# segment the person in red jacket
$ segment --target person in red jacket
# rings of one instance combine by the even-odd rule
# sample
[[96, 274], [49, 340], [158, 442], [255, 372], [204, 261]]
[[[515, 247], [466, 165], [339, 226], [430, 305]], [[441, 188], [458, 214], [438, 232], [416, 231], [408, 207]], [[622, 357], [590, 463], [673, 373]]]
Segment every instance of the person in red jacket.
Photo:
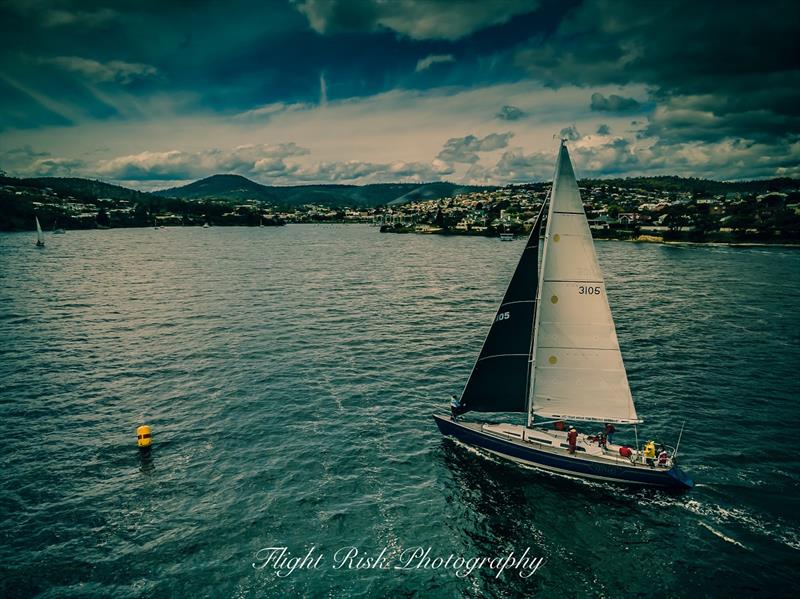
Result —
[[574, 454], [576, 450], [577, 438], [577, 432], [575, 428], [571, 427], [567, 435], [567, 439], [569, 447], [569, 453]]

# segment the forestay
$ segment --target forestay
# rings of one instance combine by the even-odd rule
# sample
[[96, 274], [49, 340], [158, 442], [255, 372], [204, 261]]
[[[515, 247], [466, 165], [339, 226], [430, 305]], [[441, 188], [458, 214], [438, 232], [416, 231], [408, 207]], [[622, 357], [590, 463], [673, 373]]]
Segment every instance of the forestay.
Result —
[[531, 410], [539, 417], [629, 423], [639, 422], [632, 399], [601, 272], [574, 173], [566, 146], [562, 143], [553, 182], [542, 261], [540, 300], [534, 344], [534, 366], [531, 384]]

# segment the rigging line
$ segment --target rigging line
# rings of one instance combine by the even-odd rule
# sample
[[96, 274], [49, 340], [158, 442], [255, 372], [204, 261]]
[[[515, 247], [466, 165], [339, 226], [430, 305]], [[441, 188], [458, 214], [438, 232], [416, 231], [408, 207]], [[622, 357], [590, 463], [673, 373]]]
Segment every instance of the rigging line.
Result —
[[572, 283], [593, 284], [604, 284], [604, 280], [563, 280], [545, 279], [542, 283]]
[[619, 351], [619, 347], [603, 348], [605, 347], [593, 347], [571, 346], [549, 346], [539, 345], [538, 349], [565, 350], [575, 350], [580, 351], [584, 350], [591, 351]]
[[522, 303], [535, 303], [535, 300], [514, 300], [516, 301], [506, 302], [501, 304], [500, 307], [501, 308], [508, 305]]
[[[532, 389], [535, 376], [535, 357], [538, 333], [537, 328], [540, 317], [540, 305], [544, 274], [544, 263], [547, 245], [547, 235], [550, 225], [550, 213], [546, 216], [548, 221], [545, 233], [541, 264], [539, 261], [537, 252], [537, 268], [536, 277], [537, 285], [534, 306], [534, 315], [532, 324], [525, 392], [525, 408], [527, 420], [527, 426], [530, 427], [533, 419], [532, 409], [533, 396]], [[541, 230], [545, 216], [545, 207], [552, 211], [553, 205], [552, 191], [555, 184], [555, 180], [549, 189], [541, 207], [534, 226], [534, 230], [538, 229], [537, 236], [541, 236]]]
[[529, 354], [512, 353], [507, 354], [499, 354], [484, 356], [479, 359], [478, 362], [489, 359], [501, 357], [527, 357]]

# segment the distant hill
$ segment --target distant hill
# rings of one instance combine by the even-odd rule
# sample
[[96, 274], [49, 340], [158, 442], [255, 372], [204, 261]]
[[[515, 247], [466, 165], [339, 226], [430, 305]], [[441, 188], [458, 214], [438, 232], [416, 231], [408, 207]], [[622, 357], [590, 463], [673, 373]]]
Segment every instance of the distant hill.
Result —
[[[418, 183], [391, 183], [360, 185], [325, 184], [292, 186], [266, 186], [239, 175], [218, 174], [183, 186], [147, 193], [92, 179], [47, 177], [29, 178], [0, 177], [0, 185], [37, 190], [50, 189], [62, 198], [71, 196], [84, 201], [93, 201], [102, 198], [130, 201], [149, 206], [154, 201], [164, 202], [166, 198], [191, 201], [216, 200], [235, 202], [254, 200], [289, 207], [309, 203], [333, 206], [374, 207], [380, 205], [398, 205], [413, 201], [451, 197], [461, 193], [497, 189], [495, 187], [465, 186], [447, 182]], [[597, 186], [607, 185], [631, 189], [637, 188], [658, 191], [690, 192], [708, 194], [721, 194], [730, 192], [751, 193], [798, 189], [800, 181], [788, 178], [734, 182], [727, 182], [671, 176], [606, 179], [582, 179], [579, 184]], [[548, 186], [550, 182], [538, 182], [513, 186], [519, 188], [541, 189]]]
[[49, 188], [60, 196], [72, 196], [81, 200], [94, 200], [100, 198], [108, 198], [118, 200], [136, 200], [148, 197], [146, 193], [101, 181], [81, 178], [61, 178], [55, 177], [17, 178], [2, 176], [0, 180], [0, 185], [11, 185], [17, 187], [26, 187], [41, 190]]
[[313, 185], [287, 186], [268, 186], [260, 184], [239, 175], [219, 174], [182, 186], [153, 192], [155, 195], [185, 199], [212, 199], [233, 201], [256, 200], [278, 204], [291, 205], [310, 203], [332, 206], [350, 205], [357, 206], [397, 205], [415, 200], [432, 199], [452, 196], [462, 192], [489, 189], [475, 186], [462, 186], [451, 183], [441, 182], [423, 184], [413, 183], [397, 183], [358, 185], [321, 184]]

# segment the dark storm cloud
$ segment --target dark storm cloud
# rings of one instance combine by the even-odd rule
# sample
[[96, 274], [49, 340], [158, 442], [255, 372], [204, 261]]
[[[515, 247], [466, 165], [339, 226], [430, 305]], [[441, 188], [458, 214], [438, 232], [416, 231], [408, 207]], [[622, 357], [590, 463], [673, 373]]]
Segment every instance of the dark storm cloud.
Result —
[[591, 95], [590, 109], [594, 111], [623, 112], [634, 110], [640, 106], [639, 102], [633, 98], [624, 97], [614, 94], [605, 96], [597, 91]]
[[[649, 117], [648, 125], [642, 132], [642, 136], [653, 136], [665, 141], [683, 141], [690, 140], [717, 141], [722, 139], [744, 137], [753, 140], [767, 141], [773, 139], [796, 137], [800, 132], [800, 112], [798, 105], [783, 101], [799, 92], [775, 85], [762, 89], [755, 89], [746, 95], [727, 96], [716, 94], [676, 95], [663, 99]], [[800, 76], [786, 76], [788, 80], [800, 84]]]
[[18, 148], [14, 148], [0, 154], [0, 171], [6, 172], [13, 175], [21, 172], [28, 175], [45, 176], [70, 176], [80, 172], [86, 165], [86, 161], [76, 158], [66, 158], [56, 157], [47, 152], [35, 151], [30, 145]]
[[527, 155], [520, 150], [509, 150], [503, 154], [492, 171], [491, 176], [510, 182], [522, 182], [534, 180], [545, 180], [548, 176], [552, 175], [553, 161], [552, 155], [544, 152]]
[[562, 139], [565, 139], [571, 141], [575, 141], [581, 138], [581, 136], [577, 129], [575, 125], [572, 125], [567, 127], [560, 130], [559, 135]]
[[492, 133], [483, 138], [477, 138], [474, 134], [459, 138], [452, 138], [447, 141], [437, 157], [440, 160], [453, 163], [476, 163], [479, 159], [478, 153], [492, 151], [506, 147], [510, 138], [514, 136], [512, 132], [504, 133]]
[[526, 114], [524, 111], [517, 107], [512, 105], [505, 105], [496, 113], [495, 117], [502, 120], [511, 121], [515, 121], [523, 118]]
[[[424, 98], [430, 89], [468, 95], [499, 84], [547, 86], [569, 97], [592, 96], [590, 101], [566, 114], [540, 110], [518, 96], [500, 96], [480, 110], [483, 117], [503, 120], [508, 128], [521, 132], [536, 119], [553, 132], [574, 121], [584, 130], [611, 137], [610, 127], [596, 124], [599, 115], [635, 145], [623, 148], [619, 138], [575, 152], [586, 173], [618, 172], [613, 159], [627, 169], [661, 169], [700, 174], [712, 167], [737, 178], [795, 172], [800, 130], [800, 36], [796, 35], [800, 3], [783, 0], [725, 4], [703, 0], [644, 3], [632, 0], [508, 0], [500, 3], [471, 0], [297, 0], [293, 2], [150, 0], [0, 0], [0, 131], [53, 128], [95, 125], [98, 138], [106, 134], [103, 121], [135, 123], [185, 117], [199, 131], [192, 149], [217, 145], [203, 136], [205, 122], [230, 122], [230, 140], [243, 123], [279, 123], [300, 109], [318, 117], [318, 107], [328, 103], [330, 113], [342, 99], [369, 100], [387, 92], [412, 90]], [[102, 165], [109, 176], [147, 179], [202, 176], [222, 167], [253, 176], [312, 177], [351, 181], [355, 177], [439, 177], [466, 170], [471, 177], [521, 180], [525, 164], [535, 171], [543, 157], [507, 147], [511, 133], [469, 136], [476, 117], [464, 117], [464, 123], [441, 135], [449, 139], [437, 157], [405, 155], [406, 162], [361, 162], [347, 158], [315, 166], [283, 155], [241, 156], [241, 150], [209, 150], [144, 152], [145, 147], [173, 148], [166, 138], [150, 146], [127, 147]], [[76, 172], [93, 167], [65, 156], [28, 156], [32, 172]], [[632, 130], [614, 118], [636, 112], [637, 123]], [[573, 126], [564, 128], [563, 136], [591, 144]], [[496, 168], [487, 164], [491, 150], [507, 150]], [[721, 163], [723, 156], [740, 161], [737, 172]], [[21, 146], [31, 141], [26, 132], [12, 143]], [[386, 108], [385, 120], [398, 114]]]
[[414, 39], [457, 39], [488, 26], [504, 23], [517, 14], [534, 12], [538, 3], [534, 0], [504, 0], [500, 2], [487, 2], [483, 0], [393, 0], [389, 2], [382, 0], [294, 0], [294, 6], [308, 18], [310, 26], [319, 33], [333, 33], [345, 31], [370, 32], [383, 29], [388, 29]]
[[[517, 52], [516, 60], [530, 75], [556, 87], [566, 84], [590, 85], [643, 83], [651, 86], [654, 100], [662, 106], [696, 96], [705, 96], [706, 109], [716, 120], [707, 121], [701, 131], [703, 138], [762, 136], [765, 127], [771, 135], [795, 135], [799, 133], [800, 89], [798, 85], [800, 38], [796, 33], [800, 4], [783, 0], [752, 3], [725, 3], [687, 0], [665, 3], [643, 3], [632, 0], [585, 2], [562, 20], [557, 32], [544, 43], [533, 43]], [[613, 110], [613, 103], [592, 100], [593, 107]], [[647, 132], [654, 135], [666, 132], [656, 121]], [[689, 126], [679, 131], [689, 139], [693, 134]]]

